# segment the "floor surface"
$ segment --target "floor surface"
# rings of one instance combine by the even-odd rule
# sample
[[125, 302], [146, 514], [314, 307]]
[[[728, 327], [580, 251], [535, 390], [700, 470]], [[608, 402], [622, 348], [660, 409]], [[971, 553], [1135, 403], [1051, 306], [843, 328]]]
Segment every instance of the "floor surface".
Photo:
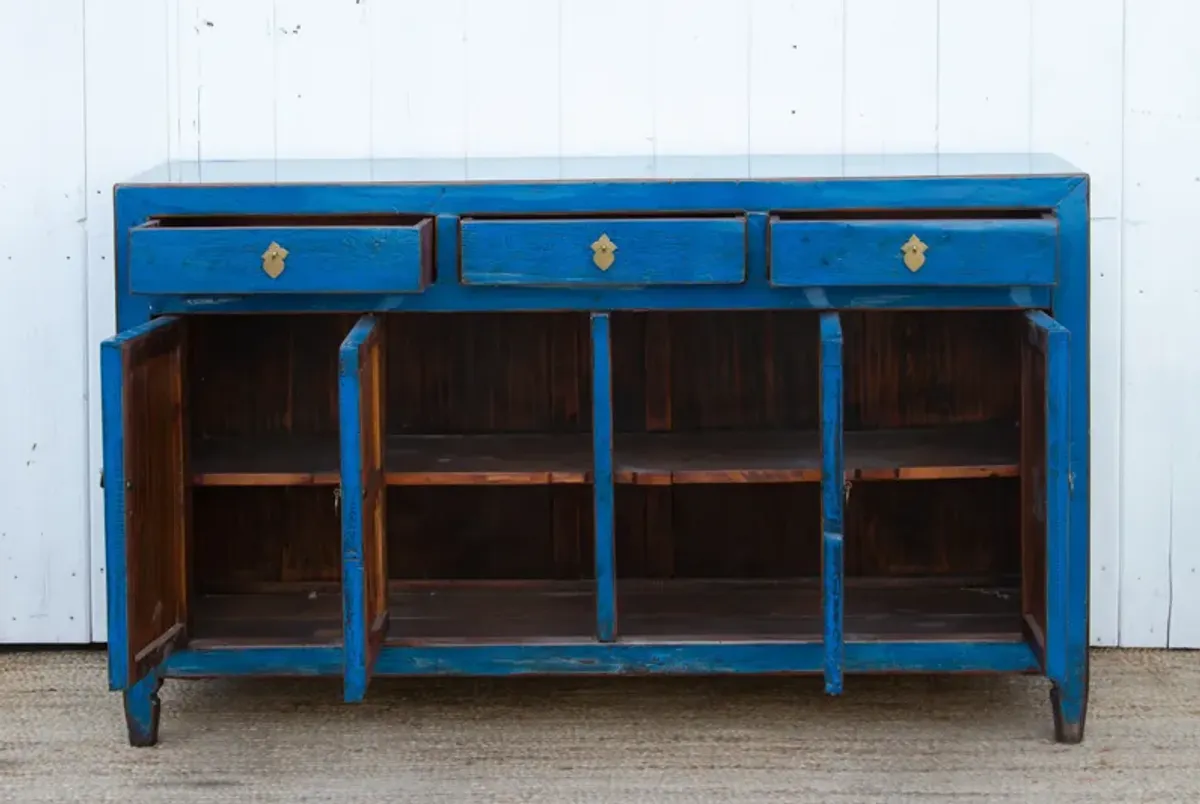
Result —
[[956, 801], [1074, 802], [1200, 801], [1200, 653], [1104, 651], [1093, 654], [1091, 708], [1086, 742], [1072, 748], [1053, 744], [1046, 681], [1034, 678], [982, 677], [848, 678], [843, 698], [826, 698], [817, 679], [386, 680], [374, 681], [364, 705], [342, 705], [338, 680], [167, 682], [159, 747], [133, 750], [126, 745], [120, 695], [106, 691], [102, 652], [0, 652], [0, 802], [171, 802], [412, 801], [463, 804], [470, 801], [569, 802], [787, 802]]

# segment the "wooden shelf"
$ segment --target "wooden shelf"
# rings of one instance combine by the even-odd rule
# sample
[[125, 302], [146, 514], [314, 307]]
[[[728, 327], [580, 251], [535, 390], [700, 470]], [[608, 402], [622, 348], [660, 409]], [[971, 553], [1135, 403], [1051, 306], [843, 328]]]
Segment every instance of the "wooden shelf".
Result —
[[[820, 482], [821, 475], [819, 437], [813, 432], [775, 431], [619, 434], [615, 438], [615, 482], [639, 485]], [[591, 482], [592, 456], [590, 436], [583, 434], [553, 435], [392, 436], [387, 439], [386, 480], [389, 485], [515, 485], [580, 484]], [[854, 480], [902, 480], [1018, 476], [1017, 434], [1015, 430], [988, 425], [877, 431], [846, 432], [844, 448], [847, 477]], [[266, 439], [226, 439], [201, 441], [193, 449], [193, 482], [205, 486], [333, 485], [339, 483], [338, 448], [336, 438], [279, 437]]]
[[[389, 436], [386, 443], [386, 482], [390, 485], [511, 485], [580, 484], [590, 482], [592, 458], [589, 435], [552, 435]], [[339, 482], [339, 446], [336, 438], [274, 437], [246, 439], [213, 439], [200, 442], [193, 450], [193, 484], [204, 486], [248, 486], [335, 485]]]
[[[595, 626], [593, 582], [442, 582], [391, 583], [389, 645], [592, 641]], [[618, 584], [621, 641], [821, 641], [821, 591], [815, 579], [793, 581], [628, 580]], [[1018, 641], [1023, 638], [1019, 591], [1009, 587], [978, 586], [950, 579], [874, 581], [847, 579], [845, 605], [845, 632], [847, 641]], [[290, 585], [293, 590], [199, 596], [193, 604], [193, 647], [335, 644], [341, 641], [341, 598], [336, 588]]]
[[617, 483], [642, 485], [819, 482], [821, 477], [819, 438], [815, 432], [771, 431], [703, 433], [665, 433], [617, 435], [614, 446], [615, 479]]
[[854, 480], [913, 480], [1019, 476], [1019, 434], [1015, 427], [990, 424], [868, 431], [849, 431], [844, 434], [845, 467], [847, 478]]

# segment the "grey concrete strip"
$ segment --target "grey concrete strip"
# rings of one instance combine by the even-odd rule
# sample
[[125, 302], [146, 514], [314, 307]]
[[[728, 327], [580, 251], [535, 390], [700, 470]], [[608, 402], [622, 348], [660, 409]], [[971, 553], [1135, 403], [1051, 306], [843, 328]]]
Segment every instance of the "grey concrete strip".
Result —
[[1053, 744], [1046, 682], [1039, 679], [978, 677], [848, 678], [844, 698], [824, 698], [818, 679], [375, 680], [364, 705], [342, 705], [338, 681], [179, 681], [166, 683], [161, 743], [154, 749], [127, 748], [119, 695], [105, 690], [103, 654], [92, 652], [0, 653], [0, 801], [172, 802], [411, 801], [463, 804], [470, 801], [571, 802], [765, 802], [950, 801], [1077, 802], [1200, 801], [1200, 653], [1107, 651], [1094, 653], [1092, 702], [1086, 743], [1075, 748]]

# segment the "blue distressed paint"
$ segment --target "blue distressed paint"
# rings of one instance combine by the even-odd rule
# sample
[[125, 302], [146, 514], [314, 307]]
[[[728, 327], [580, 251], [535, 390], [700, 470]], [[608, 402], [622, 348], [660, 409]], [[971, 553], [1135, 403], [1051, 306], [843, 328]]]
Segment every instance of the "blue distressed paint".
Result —
[[[1045, 668], [1054, 685], [1061, 740], [1081, 736], [1087, 701], [1088, 411], [1088, 181], [1076, 169], [1050, 156], [920, 155], [913, 157], [748, 157], [544, 160], [330, 160], [171, 164], [116, 190], [115, 229], [118, 340], [132, 338], [153, 314], [219, 312], [581, 311], [593, 313], [597, 641], [557, 645], [385, 646], [368, 670], [365, 616], [350, 617], [347, 599], [345, 645], [174, 651], [165, 660], [166, 675], [344, 675], [348, 699], [362, 698], [369, 675], [508, 675], [538, 673], [822, 673], [829, 692], [841, 692], [845, 672], [1038, 672], [1033, 648], [1021, 642], [847, 643], [841, 629], [844, 515], [841, 404], [829, 404], [832, 338], [822, 320], [823, 634], [820, 642], [650, 644], [617, 642], [612, 485], [612, 404], [609, 312], [628, 310], [800, 310], [1001, 308], [1047, 311], [1072, 336], [1049, 340], [1050, 392], [1062, 409], [1048, 416], [1064, 431], [1066, 495], [1059, 491], [1063, 539], [1048, 539], [1052, 575], [1048, 642], [1062, 646]], [[417, 289], [322, 273], [300, 287], [246, 285], [143, 284], [188, 279], [182, 272], [131, 276], [130, 231], [164, 215], [315, 214], [388, 213], [433, 219], [423, 228], [431, 234], [436, 280]], [[528, 216], [604, 217], [604, 224], [666, 225], [648, 215], [692, 218], [705, 215], [704, 228], [736, 218], [741, 224], [740, 279], [726, 285], [693, 284], [682, 280], [717, 276], [711, 258], [679, 259], [673, 249], [666, 265], [646, 260], [631, 277], [615, 274], [601, 285], [568, 281], [592, 263], [564, 257], [557, 234], [544, 249], [528, 232], [548, 229]], [[121, 408], [108, 389], [120, 376], [119, 350], [102, 346], [110, 622], [110, 686], [129, 685], [122, 500], [111, 504], [114, 474], [122, 476]], [[954, 211], [998, 208], [1053, 212], [1053, 221], [1006, 218], [993, 230], [977, 222], [913, 221], [871, 225], [859, 219], [851, 233], [797, 222], [807, 211]], [[483, 269], [502, 280], [516, 268], [531, 284], [470, 285], [460, 276], [460, 248], [472, 251], [462, 227], [502, 227], [524, 245], [514, 253], [535, 268], [484, 253]], [[885, 234], [914, 234], [914, 224], [947, 233], [953, 277], [944, 285], [944, 249], [935, 240], [918, 275], [904, 269]], [[344, 591], [357, 588], [356, 605], [366, 607], [362, 535], [343, 524]], [[234, 276], [250, 247], [241, 245], [209, 254], [213, 282]], [[327, 265], [380, 269], [327, 235], [313, 231], [318, 248], [335, 250]], [[627, 265], [629, 239], [607, 232], [619, 248], [612, 272]], [[1054, 261], [1045, 262], [1045, 226], [1056, 226]], [[828, 243], [844, 238], [838, 249], [803, 242], [819, 228]], [[290, 251], [284, 276], [300, 281], [293, 247], [279, 240]], [[342, 438], [355, 437], [342, 408]], [[563, 221], [550, 228], [571, 232], [579, 221]], [[354, 496], [343, 488], [343, 519]], [[785, 254], [788, 236], [804, 247]], [[780, 276], [788, 271], [795, 286], [780, 286]], [[258, 272], [264, 243], [251, 264]], [[147, 228], [133, 236], [162, 235]], [[820, 263], [832, 253], [837, 267]], [[996, 257], [993, 242], [1010, 258]]]
[[1059, 736], [1072, 741], [1081, 740], [1088, 696], [1089, 672], [1088, 646], [1089, 642], [1088, 621], [1090, 502], [1090, 464], [1089, 251], [1089, 181], [1084, 177], [1055, 207], [1061, 234], [1059, 282], [1053, 290], [1053, 317], [1071, 334], [1069, 345], [1069, 398], [1067, 408], [1069, 421], [1068, 460], [1069, 487], [1067, 565], [1065, 582], [1067, 593], [1066, 662], [1063, 678], [1057, 682], [1062, 717], [1074, 733]]
[[611, 356], [610, 321], [608, 313], [595, 313], [591, 318], [593, 425], [593, 458], [594, 536], [596, 591], [596, 634], [600, 642], [612, 642], [617, 636], [617, 609], [615, 567], [615, 524], [614, 501]]
[[149, 747], [157, 743], [158, 737], [161, 704], [158, 694], [161, 683], [160, 675], [156, 672], [143, 677], [124, 692], [124, 706], [129, 743], [135, 747]]
[[[376, 676], [510, 676], [552, 674], [583, 675], [633, 674], [690, 675], [735, 674], [795, 674], [818, 675], [823, 672], [824, 652], [820, 643], [782, 642], [732, 642], [671, 644], [574, 642], [559, 644], [384, 646], [375, 667]], [[925, 673], [960, 672], [1036, 673], [1039, 666], [1030, 646], [1022, 642], [850, 642], [846, 644], [846, 670], [857, 673]], [[341, 672], [341, 651], [328, 647], [186, 650], [171, 655], [165, 668], [169, 677], [254, 676], [262, 675], [333, 676]]]
[[[130, 232], [130, 292], [148, 295], [206, 295], [342, 293], [393, 293], [416, 292], [424, 289], [427, 273], [423, 264], [424, 240], [432, 240], [433, 221], [426, 220], [414, 225], [380, 226], [263, 227], [247, 226], [165, 228], [155, 224], [137, 227]], [[263, 270], [263, 254], [273, 242], [285, 249], [284, 270], [274, 279]]]
[[[304, 296], [183, 297], [163, 296], [153, 297], [150, 304], [155, 313], [310, 312], [438, 312], [644, 310], [757, 310], [852, 309], [1004, 308], [1019, 309], [1050, 306], [1050, 288], [954, 288], [916, 291], [902, 288], [802, 288], [772, 289], [767, 285], [764, 271], [759, 282], [750, 273], [745, 284], [736, 286], [689, 286], [685, 291], [678, 287], [648, 286], [637, 288], [542, 288], [507, 286], [477, 287], [449, 283], [458, 281], [442, 279], [447, 272], [439, 270], [439, 281], [420, 294], [372, 296], [329, 294]], [[438, 252], [444, 250], [439, 239]], [[751, 242], [751, 254], [757, 245]]]
[[827, 312], [820, 315], [820, 434], [822, 449], [822, 518], [823, 540], [822, 591], [825, 688], [828, 694], [841, 694], [843, 687], [844, 642], [843, 628], [844, 614], [843, 508], [845, 475], [844, 466], [842, 409], [843, 405], [842, 329], [838, 312]]
[[361, 425], [361, 351], [377, 325], [377, 319], [370, 314], [359, 319], [339, 348], [338, 399], [339, 408], [342, 536], [343, 637], [345, 647], [344, 660], [344, 697], [347, 702], [361, 701], [365, 695], [370, 676], [364, 556], [365, 549], [364, 538], [363, 435]]
[[845, 648], [843, 626], [844, 578], [843, 536], [841, 532], [825, 531], [823, 535], [822, 552], [823, 556], [822, 589], [825, 693], [839, 696], [843, 691], [843, 669], [845, 661]]
[[[1050, 285], [1055, 281], [1057, 250], [1057, 222], [1048, 215], [1034, 219], [958, 220], [772, 220], [770, 229], [772, 285], [797, 287], [814, 286], [1027, 286]], [[905, 265], [903, 247], [915, 236], [924, 244], [923, 263], [914, 272]]]
[[[581, 220], [541, 219], [464, 219], [461, 225], [461, 277], [468, 285], [524, 285], [544, 287], [630, 286], [652, 285], [737, 284], [746, 278], [746, 218], [738, 216], [726, 218], [617, 218]], [[596, 264], [593, 244], [607, 236], [612, 264], [603, 268]]]
[[124, 392], [125, 352], [128, 345], [163, 329], [181, 324], [179, 318], [167, 316], [149, 321], [104, 340], [100, 346], [102, 445], [104, 480], [107, 594], [108, 670], [110, 690], [127, 689], [135, 679], [131, 678], [128, 614], [127, 547], [125, 494], [126, 490], [124, 422], [125, 404]]
[[[344, 676], [345, 664], [344, 650], [339, 646], [309, 646], [187, 649], [174, 653], [167, 659], [164, 670], [167, 677], [188, 678], [210, 678], [230, 676], [306, 677], [329, 676]], [[399, 650], [385, 647], [382, 652]], [[377, 661], [375, 670], [378, 676], [379, 665]]]

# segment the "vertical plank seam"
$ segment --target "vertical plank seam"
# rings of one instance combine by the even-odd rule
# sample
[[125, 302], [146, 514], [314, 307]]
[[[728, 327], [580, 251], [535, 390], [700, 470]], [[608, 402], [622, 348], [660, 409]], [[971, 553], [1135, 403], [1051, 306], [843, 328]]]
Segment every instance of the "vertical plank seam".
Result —
[[1120, 647], [1122, 643], [1121, 629], [1123, 601], [1123, 579], [1125, 532], [1123, 524], [1125, 492], [1125, 473], [1122, 468], [1123, 444], [1125, 434], [1126, 394], [1123, 374], [1124, 370], [1124, 349], [1126, 342], [1126, 307], [1125, 254], [1126, 250], [1125, 227], [1126, 194], [1127, 100], [1128, 81], [1127, 58], [1127, 12], [1128, 0], [1122, 0], [1121, 12], [1121, 75], [1120, 98], [1121, 108], [1120, 143], [1120, 191], [1118, 201], [1118, 289], [1119, 299], [1118, 310], [1119, 320], [1118, 325], [1117, 374], [1119, 393], [1115, 446], [1118, 470], [1117, 481], [1117, 559], [1116, 578], [1117, 598], [1115, 632], [1115, 645]]

